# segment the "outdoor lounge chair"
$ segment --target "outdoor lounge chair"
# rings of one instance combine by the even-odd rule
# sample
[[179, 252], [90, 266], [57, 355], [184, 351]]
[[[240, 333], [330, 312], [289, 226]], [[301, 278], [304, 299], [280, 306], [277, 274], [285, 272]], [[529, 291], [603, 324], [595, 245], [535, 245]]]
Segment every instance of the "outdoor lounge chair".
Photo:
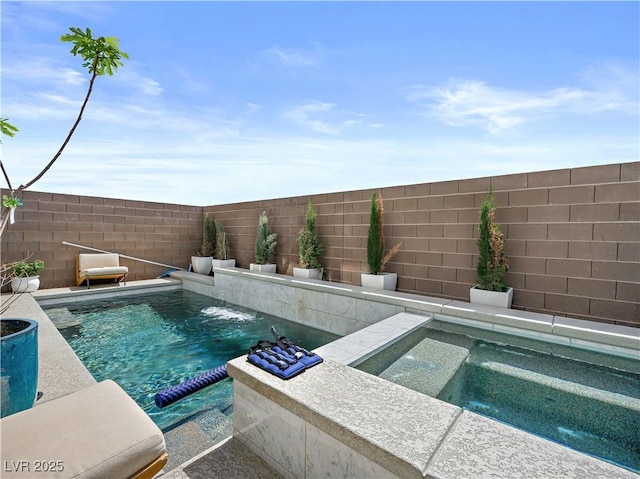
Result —
[[30, 409], [4, 417], [0, 421], [0, 428], [2, 436], [1, 460], [3, 465], [2, 479], [31, 479], [40, 477], [50, 479], [123, 479], [127, 478], [150, 479], [160, 472], [167, 461], [166, 445], [162, 432], [136, 403], [113, 381], [107, 380], [72, 394], [37, 405]]
[[123, 279], [126, 286], [126, 278], [128, 271], [128, 267], [119, 265], [119, 255], [114, 253], [100, 253], [98, 254], [78, 254], [76, 257], [76, 278], [77, 286], [79, 286], [86, 280], [88, 290], [90, 287], [90, 279], [116, 279], [118, 282]]

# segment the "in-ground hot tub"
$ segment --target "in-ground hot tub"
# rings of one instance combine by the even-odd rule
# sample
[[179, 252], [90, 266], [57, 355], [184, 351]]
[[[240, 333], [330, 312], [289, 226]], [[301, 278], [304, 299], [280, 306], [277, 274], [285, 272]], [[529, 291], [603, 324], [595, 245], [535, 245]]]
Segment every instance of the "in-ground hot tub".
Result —
[[634, 471], [640, 472], [640, 453], [637, 446], [640, 442], [640, 363], [636, 360], [524, 338], [439, 321], [437, 318], [359, 364], [357, 368], [403, 386], [510, 425]]
[[1, 403], [0, 412], [2, 417], [33, 407], [37, 391], [38, 367], [38, 350], [37, 333], [38, 323], [33, 320], [22, 318], [0, 319], [1, 362], [0, 375], [1, 389]]
[[[229, 373], [234, 380], [234, 436], [284, 476], [305, 477], [402, 477], [456, 479], [475, 477], [554, 478], [561, 477], [620, 478], [638, 478], [636, 473], [463, 408], [434, 398], [348, 366], [361, 363], [392, 342], [401, 340], [417, 328], [427, 325], [434, 317], [402, 312], [315, 350], [325, 361], [289, 381], [282, 381], [238, 358], [227, 363]], [[633, 353], [636, 339], [621, 332], [615, 342], [630, 345]], [[569, 344], [556, 333], [556, 343]], [[510, 315], [509, 319], [516, 323], [520, 319]], [[559, 319], [556, 330], [560, 332], [562, 323]], [[454, 375], [457, 367], [447, 371]], [[544, 328], [552, 330], [549, 321]]]

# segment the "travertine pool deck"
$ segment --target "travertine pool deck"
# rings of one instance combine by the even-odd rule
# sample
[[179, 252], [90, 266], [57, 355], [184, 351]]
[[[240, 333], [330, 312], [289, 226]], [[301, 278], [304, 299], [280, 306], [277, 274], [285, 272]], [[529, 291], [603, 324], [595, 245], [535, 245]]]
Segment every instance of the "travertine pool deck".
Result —
[[[505, 310], [394, 292], [379, 292], [327, 282], [303, 281], [283, 275], [258, 274], [237, 269], [215, 270], [216, 278], [181, 272], [168, 280], [150, 280], [145, 284], [133, 282], [124, 287], [68, 288], [40, 291], [15, 300], [8, 314], [14, 317], [28, 316], [39, 321], [41, 365], [39, 389], [45, 393], [42, 402], [85, 387], [95, 382], [33, 298], [46, 305], [69, 301], [69, 297], [138, 293], [161, 284], [196, 291], [233, 302], [235, 297], [255, 302], [263, 296], [267, 308], [280, 308], [301, 322], [317, 317], [321, 308], [327, 305], [334, 308], [326, 317], [328, 329], [346, 324], [354, 332], [317, 350], [327, 361], [289, 381], [282, 381], [247, 364], [243, 357], [229, 362], [234, 385], [234, 438], [200, 453], [166, 475], [171, 478], [219, 477], [214, 464], [237, 460], [239, 469], [227, 477], [277, 477], [275, 471], [283, 477], [316, 477], [310, 474], [324, 463], [333, 464], [332, 477], [377, 477], [368, 473], [364, 476], [353, 475], [359, 466], [387, 477], [436, 477], [440, 478], [485, 477], [491, 474], [501, 477], [639, 477], [633, 473], [457, 408], [348, 367], [372, 355], [387, 343], [403, 337], [432, 318], [433, 314], [446, 316], [448, 321], [509, 333], [516, 330], [523, 336], [551, 338], [558, 343], [605, 351], [629, 357], [640, 351], [640, 330], [511, 310]], [[329, 451], [330, 456], [287, 460], [305, 463], [297, 476], [257, 445], [251, 423], [242, 418], [243, 407], [254, 415], [259, 414], [263, 405], [274, 408], [263, 417], [264, 425], [302, 422], [308, 451]], [[413, 404], [417, 411], [415, 418], [429, 418], [443, 407], [433, 424], [409, 425], [410, 435], [402, 426], [414, 415], [403, 410], [404, 404]], [[370, 323], [364, 322], [358, 317], [369, 312], [371, 316]], [[510, 444], [506, 451], [493, 447], [496, 443]], [[422, 436], [424, 427], [434, 432], [434, 437]], [[394, 446], [395, 439], [401, 437], [402, 448]], [[374, 422], [373, 436], [367, 421]]]

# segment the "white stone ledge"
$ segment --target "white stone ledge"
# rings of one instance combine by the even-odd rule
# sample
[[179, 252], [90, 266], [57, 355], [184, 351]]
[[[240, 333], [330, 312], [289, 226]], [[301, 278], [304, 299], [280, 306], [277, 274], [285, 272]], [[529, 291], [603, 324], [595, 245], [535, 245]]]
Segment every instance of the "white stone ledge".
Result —
[[175, 271], [170, 274], [170, 277], [175, 279], [182, 280], [186, 280], [200, 283], [213, 286], [214, 284], [214, 276], [210, 276], [186, 271]]
[[181, 288], [181, 281], [169, 278], [156, 279], [135, 281], [130, 281], [126, 285], [122, 284], [95, 285], [88, 289], [82, 286], [65, 288], [43, 289], [30, 293], [40, 305], [45, 306], [81, 301], [108, 299], [160, 291], [174, 291]]
[[381, 350], [390, 346], [433, 319], [433, 315], [419, 315], [407, 313], [398, 313], [398, 314], [320, 347], [313, 351], [322, 357], [354, 367], [371, 357]]
[[234, 435], [247, 444], [286, 477], [366, 477], [366, 471], [390, 471], [382, 477], [457, 479], [477, 477], [531, 478], [586, 477], [593, 479], [625, 479], [638, 478], [634, 473], [496, 421], [460, 409], [454, 406], [328, 359], [288, 381], [282, 380], [248, 363], [244, 356], [228, 362], [229, 375], [234, 378]]
[[608, 344], [620, 348], [627, 348], [636, 351], [636, 357], [640, 357], [640, 328], [636, 328], [582, 320], [571, 318], [555, 316], [553, 326], [553, 333], [557, 335], [579, 340]]
[[[248, 363], [244, 356], [228, 362], [228, 369], [231, 377], [313, 426], [340, 442], [343, 450], [352, 450], [400, 477], [422, 479], [427, 463], [461, 411], [458, 407], [437, 400], [344, 365], [328, 360], [289, 380], [284, 381]], [[281, 431], [281, 437], [270, 437], [269, 440], [286, 442], [289, 431]], [[243, 428], [246, 436], [252, 426], [245, 424]], [[250, 412], [239, 409], [238, 414], [243, 417]], [[254, 442], [263, 436], [253, 434]], [[306, 461], [306, 458], [297, 458], [295, 462]], [[331, 463], [331, 458], [326, 457], [324, 462]], [[254, 416], [260, 416], [260, 412], [254, 412]], [[237, 407], [234, 403], [234, 417]]]
[[[576, 347], [627, 357], [636, 357], [640, 355], [640, 328], [635, 328], [575, 319], [513, 309], [507, 309], [394, 291], [374, 290], [358, 286], [320, 280], [311, 280], [275, 273], [262, 273], [239, 268], [214, 268], [214, 275], [242, 278], [246, 280], [270, 283], [342, 297], [355, 299], [359, 308], [352, 320], [357, 322], [360, 327], [365, 327], [383, 318], [364, 319], [360, 317], [367, 314], [365, 304], [375, 303], [388, 309], [387, 317], [397, 312], [433, 313], [439, 320], [472, 326], [560, 344], [570, 344]], [[175, 272], [170, 276], [188, 281], [213, 282], [213, 278], [193, 273]], [[346, 331], [332, 330], [336, 334], [348, 334], [355, 330], [352, 324]], [[296, 312], [300, 310], [299, 298], [290, 304]], [[307, 322], [308, 317], [285, 317], [299, 322]], [[309, 311], [322, 311], [305, 305]], [[279, 311], [264, 311], [280, 316]], [[263, 300], [273, 303], [272, 297]], [[230, 298], [230, 302], [242, 303]], [[336, 319], [342, 316], [333, 314]], [[279, 303], [286, 303], [286, 298]], [[381, 309], [377, 314], [383, 314]], [[343, 355], [342, 360], [348, 359]]]

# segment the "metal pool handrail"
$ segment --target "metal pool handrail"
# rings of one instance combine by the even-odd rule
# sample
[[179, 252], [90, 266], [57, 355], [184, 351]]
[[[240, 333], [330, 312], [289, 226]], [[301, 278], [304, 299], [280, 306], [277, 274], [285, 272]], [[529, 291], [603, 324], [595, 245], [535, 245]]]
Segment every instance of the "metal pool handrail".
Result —
[[114, 252], [99, 249], [81, 245], [63, 241], [62, 244], [66, 245], [90, 250], [102, 253], [117, 254], [121, 257], [138, 261], [151, 264], [162, 266], [174, 269], [186, 271], [186, 268], [179, 267], [157, 262], [152, 261], [130, 256]]

